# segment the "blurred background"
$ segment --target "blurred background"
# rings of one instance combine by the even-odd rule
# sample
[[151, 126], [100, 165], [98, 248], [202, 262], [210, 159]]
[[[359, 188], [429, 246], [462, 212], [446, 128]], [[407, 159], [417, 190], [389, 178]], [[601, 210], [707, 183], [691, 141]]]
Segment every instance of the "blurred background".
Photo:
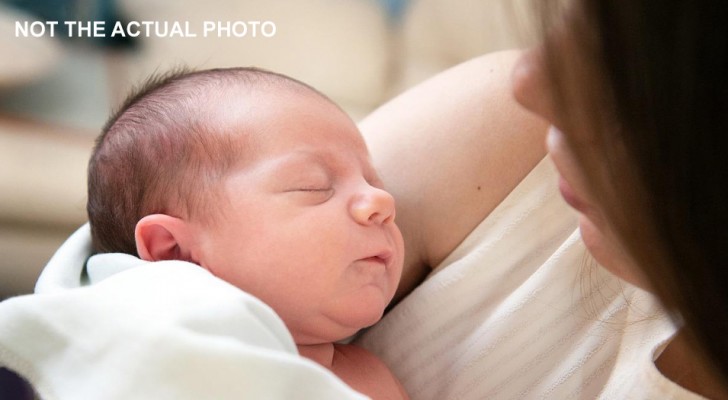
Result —
[[[153, 72], [180, 65], [201, 68], [254, 65], [284, 73], [308, 83], [330, 96], [357, 120], [393, 96], [436, 73], [475, 56], [496, 50], [525, 46], [530, 35], [525, 3], [514, 0], [213, 0], [205, 2], [194, 0], [0, 0], [0, 147], [0, 299], [32, 291], [35, 280], [48, 259], [68, 235], [85, 222], [86, 165], [93, 142], [110, 113], [134, 85]], [[116, 21], [188, 21], [198, 38], [143, 37], [129, 38], [68, 38], [62, 21], [106, 21], [108, 32]], [[248, 36], [227, 38], [201, 37], [202, 21], [272, 21], [277, 28], [274, 37]], [[60, 21], [54, 36], [15, 38], [15, 21]]]

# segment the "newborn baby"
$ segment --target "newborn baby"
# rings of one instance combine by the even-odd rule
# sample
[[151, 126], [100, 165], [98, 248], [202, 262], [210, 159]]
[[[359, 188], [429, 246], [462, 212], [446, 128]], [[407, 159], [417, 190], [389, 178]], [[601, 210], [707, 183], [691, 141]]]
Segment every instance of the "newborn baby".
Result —
[[232, 68], [173, 74], [150, 80], [138, 93], [134, 94], [110, 120], [98, 140], [89, 165], [88, 213], [96, 253], [128, 253], [147, 261], [180, 260], [196, 263], [216, 276], [261, 299], [276, 311], [291, 332], [300, 354], [328, 368], [355, 389], [376, 399], [408, 398], [397, 379], [379, 359], [359, 347], [335, 343], [379, 321], [399, 282], [403, 261], [403, 240], [395, 222], [394, 198], [384, 190], [369, 160], [367, 148], [355, 124], [341, 109], [318, 91], [289, 77], [253, 68]]

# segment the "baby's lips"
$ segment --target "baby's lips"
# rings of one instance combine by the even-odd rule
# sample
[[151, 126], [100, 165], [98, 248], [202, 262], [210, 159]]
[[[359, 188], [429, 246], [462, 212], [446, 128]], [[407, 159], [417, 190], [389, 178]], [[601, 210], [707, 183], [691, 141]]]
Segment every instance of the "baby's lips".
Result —
[[389, 249], [385, 249], [377, 252], [370, 256], [362, 258], [361, 260], [364, 261], [376, 262], [382, 264], [386, 267], [388, 267], [393, 256], [393, 252]]

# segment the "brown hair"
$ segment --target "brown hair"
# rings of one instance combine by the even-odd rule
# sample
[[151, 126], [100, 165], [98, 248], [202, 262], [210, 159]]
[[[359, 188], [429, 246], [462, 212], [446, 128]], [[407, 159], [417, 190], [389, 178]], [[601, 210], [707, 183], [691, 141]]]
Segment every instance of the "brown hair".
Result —
[[661, 300], [684, 324], [685, 331], [695, 346], [728, 383], [728, 242], [728, 154], [728, 79], [728, 3], [721, 1], [576, 0], [565, 14], [554, 0], [542, 12], [546, 23], [545, 60], [562, 115], [567, 116], [565, 131], [589, 131], [586, 139], [599, 154], [586, 153], [583, 141], [572, 146], [591, 181], [611, 224]]
[[95, 252], [119, 252], [137, 255], [134, 234], [136, 223], [146, 215], [158, 213], [190, 217], [206, 211], [202, 206], [203, 202], [216, 194], [214, 184], [250, 152], [234, 136], [246, 133], [215, 125], [206, 103], [217, 101], [230, 90], [271, 89], [285, 88], [325, 96], [309, 86], [290, 77], [255, 68], [228, 68], [191, 72], [181, 68], [165, 74], [151, 76], [139, 89], [132, 93], [107, 122], [98, 138], [89, 163], [88, 174], [88, 198], [87, 209]]

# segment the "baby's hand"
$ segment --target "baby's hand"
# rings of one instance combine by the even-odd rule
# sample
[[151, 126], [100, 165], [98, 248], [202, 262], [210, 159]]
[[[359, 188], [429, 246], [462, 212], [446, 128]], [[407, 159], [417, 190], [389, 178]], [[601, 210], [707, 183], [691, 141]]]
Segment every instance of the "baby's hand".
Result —
[[355, 345], [334, 344], [334, 352], [330, 370], [354, 389], [370, 397], [374, 400], [405, 400], [410, 399], [399, 381], [382, 361], [368, 351]]

